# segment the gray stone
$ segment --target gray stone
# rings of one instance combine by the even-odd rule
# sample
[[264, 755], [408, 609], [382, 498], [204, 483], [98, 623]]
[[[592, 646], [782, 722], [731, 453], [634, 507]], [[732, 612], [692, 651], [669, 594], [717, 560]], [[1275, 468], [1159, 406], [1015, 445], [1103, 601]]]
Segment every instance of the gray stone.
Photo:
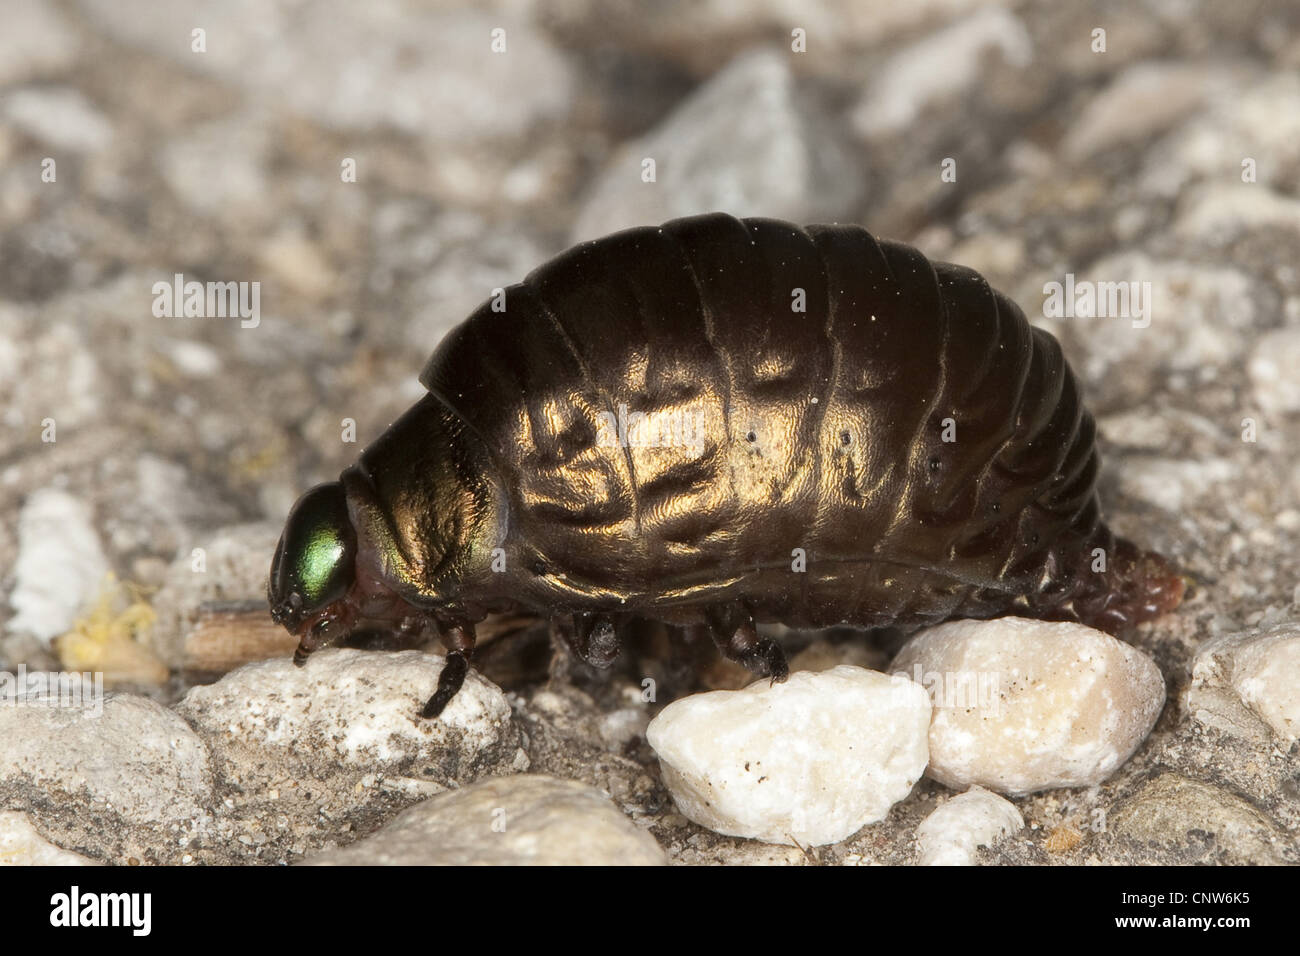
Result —
[[[736, 58], [647, 135], [618, 149], [586, 198], [573, 230], [573, 238], [585, 241], [622, 228], [659, 223], [680, 216], [718, 210], [738, 216], [766, 216], [805, 222], [839, 219], [852, 209], [861, 194], [860, 173], [837, 138], [815, 119], [816, 111], [799, 98], [786, 54], [761, 49]], [[656, 182], [642, 180], [644, 159], [654, 159]]]
[[[1238, 865], [1267, 865], [1285, 862], [1283, 851], [1288, 841], [1269, 818], [1245, 800], [1220, 788], [1173, 773], [1164, 773], [1149, 783], [1123, 804], [1110, 818], [1108, 826], [1119, 836], [1136, 842], [1181, 852], [1187, 862], [1220, 862]], [[1207, 845], [1204, 838], [1213, 837], [1213, 843]]]
[[0, 803], [21, 806], [68, 803], [142, 825], [189, 822], [200, 816], [212, 797], [212, 772], [207, 747], [181, 717], [146, 698], [122, 694], [102, 698], [102, 711], [94, 705], [94, 699], [82, 707], [51, 706], [37, 701], [0, 706]]
[[666, 858], [652, 836], [628, 820], [602, 792], [579, 782], [534, 775], [517, 775], [483, 782], [427, 800], [403, 812], [379, 832], [348, 847], [318, 854], [303, 862], [316, 865], [588, 865], [625, 866], [665, 864]]

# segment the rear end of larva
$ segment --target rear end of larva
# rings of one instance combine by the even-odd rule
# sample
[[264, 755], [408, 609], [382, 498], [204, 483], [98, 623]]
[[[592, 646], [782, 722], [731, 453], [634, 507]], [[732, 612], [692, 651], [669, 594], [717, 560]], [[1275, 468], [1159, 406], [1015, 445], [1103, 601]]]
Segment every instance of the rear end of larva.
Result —
[[541, 612], [651, 617], [679, 624], [714, 623], [741, 615], [793, 625], [917, 626], [953, 617], [1030, 616], [1083, 622], [1113, 633], [1171, 609], [1182, 599], [1182, 580], [1166, 561], [1113, 536], [1099, 518], [1095, 429], [1057, 342], [971, 269], [930, 261], [910, 246], [876, 239], [858, 226], [811, 226], [710, 214], [624, 232], [573, 248], [506, 290], [504, 312], [487, 303], [449, 336], [427, 365], [420, 379], [486, 448], [509, 515], [498, 543], [509, 571], [466, 587], [485, 607], [513, 603]]

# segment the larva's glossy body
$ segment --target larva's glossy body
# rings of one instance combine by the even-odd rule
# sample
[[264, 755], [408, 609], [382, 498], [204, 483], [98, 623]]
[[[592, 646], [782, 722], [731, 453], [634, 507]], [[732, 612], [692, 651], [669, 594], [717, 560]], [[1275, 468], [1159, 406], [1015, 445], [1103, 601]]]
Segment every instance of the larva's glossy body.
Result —
[[725, 653], [779, 679], [785, 672], [780, 649], [754, 632], [754, 620], [799, 625], [915, 626], [951, 618], [1007, 614], [1082, 621], [1112, 632], [1178, 605], [1183, 583], [1161, 558], [1113, 537], [1099, 518], [1094, 424], [1056, 341], [976, 273], [850, 226], [799, 227], [780, 221], [707, 215], [629, 231], [577, 246], [531, 273], [449, 333], [420, 376], [429, 393], [362, 454], [340, 482], [308, 493], [329, 506], [296, 507], [303, 526], [348, 524], [340, 550], [353, 566], [346, 585], [294, 601], [294, 517], [273, 568], [272, 602], [287, 625], [303, 630], [303, 652], [337, 636], [320, 622], [352, 624], [360, 617], [436, 620], [453, 651], [469, 653], [473, 622], [491, 611], [523, 609], [574, 618], [566, 631], [579, 654], [598, 664], [612, 659], [620, 623], [632, 615], [711, 627]]

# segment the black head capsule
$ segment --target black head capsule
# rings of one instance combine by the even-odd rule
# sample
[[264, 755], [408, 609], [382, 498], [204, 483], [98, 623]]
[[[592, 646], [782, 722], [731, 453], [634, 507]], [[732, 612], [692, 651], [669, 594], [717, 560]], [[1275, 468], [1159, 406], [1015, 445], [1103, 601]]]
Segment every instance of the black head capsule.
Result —
[[355, 582], [356, 535], [350, 520], [343, 485], [334, 482], [316, 486], [301, 496], [291, 511], [273, 559], [268, 586], [272, 618], [291, 632], [300, 635], [306, 653], [328, 642], [337, 624], [349, 623], [352, 611], [346, 600]]

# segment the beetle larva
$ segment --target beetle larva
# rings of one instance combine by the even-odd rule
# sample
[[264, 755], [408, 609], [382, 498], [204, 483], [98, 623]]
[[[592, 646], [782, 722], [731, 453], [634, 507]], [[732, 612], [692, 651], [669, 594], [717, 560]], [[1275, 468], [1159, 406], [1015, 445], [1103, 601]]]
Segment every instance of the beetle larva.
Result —
[[461, 685], [474, 647], [474, 623], [492, 612], [527, 610], [557, 618], [577, 654], [594, 665], [612, 663], [623, 627], [632, 616], [709, 628], [724, 655], [778, 681], [787, 674], [784, 653], [754, 623], [915, 627], [955, 617], [1023, 616], [1081, 621], [1113, 633], [1178, 606], [1184, 582], [1165, 560], [1113, 535], [1100, 520], [1094, 424], [1057, 342], [971, 269], [930, 261], [910, 246], [878, 239], [856, 226], [809, 226], [713, 214], [630, 230], [579, 245], [538, 268], [450, 332], [422, 370], [427, 393], [333, 482], [307, 491], [292, 510], [273, 563], [269, 591], [274, 618], [301, 637], [297, 662], [367, 620], [407, 629], [435, 625], [450, 653], [425, 715], [437, 715]]

